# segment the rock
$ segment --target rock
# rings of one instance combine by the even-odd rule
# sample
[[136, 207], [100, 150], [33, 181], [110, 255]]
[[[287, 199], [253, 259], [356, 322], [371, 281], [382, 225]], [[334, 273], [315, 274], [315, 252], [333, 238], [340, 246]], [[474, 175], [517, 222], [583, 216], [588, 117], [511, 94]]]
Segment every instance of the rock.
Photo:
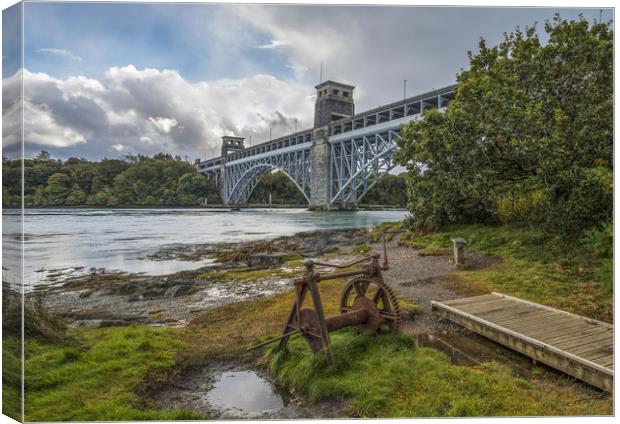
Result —
[[140, 283], [136, 281], [130, 281], [128, 282], [123, 284], [119, 287], [117, 288], [116, 293], [116, 294], [121, 295], [132, 295], [136, 293], [139, 289], [140, 287]]
[[261, 253], [249, 255], [247, 259], [247, 263], [248, 267], [255, 267], [263, 269], [268, 268], [278, 267], [285, 261], [288, 254], [280, 252], [274, 252], [272, 253]]
[[195, 291], [194, 287], [188, 284], [183, 284], [179, 285], [176, 285], [169, 288], [164, 292], [164, 297], [169, 298], [176, 298], [182, 296], [191, 294]]

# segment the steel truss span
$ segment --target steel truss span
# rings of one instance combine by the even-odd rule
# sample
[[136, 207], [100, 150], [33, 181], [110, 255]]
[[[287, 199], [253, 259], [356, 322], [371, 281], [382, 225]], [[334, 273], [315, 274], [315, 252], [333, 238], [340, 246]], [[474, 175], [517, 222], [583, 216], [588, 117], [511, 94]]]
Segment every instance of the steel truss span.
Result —
[[399, 136], [399, 130], [391, 130], [386, 132], [331, 142], [330, 167], [330, 185], [329, 189], [330, 199], [330, 204], [356, 204], [377, 182], [383, 175], [395, 167], [393, 160], [393, 152], [397, 145], [396, 141]]
[[311, 167], [310, 148], [284, 153], [275, 153], [272, 155], [252, 160], [230, 165], [226, 167], [226, 177], [224, 182], [224, 196], [227, 204], [243, 204], [247, 202], [251, 194], [263, 175], [274, 170], [278, 170], [282, 172], [294, 183], [297, 188], [304, 196], [309, 203], [310, 199], [309, 196], [310, 189]]

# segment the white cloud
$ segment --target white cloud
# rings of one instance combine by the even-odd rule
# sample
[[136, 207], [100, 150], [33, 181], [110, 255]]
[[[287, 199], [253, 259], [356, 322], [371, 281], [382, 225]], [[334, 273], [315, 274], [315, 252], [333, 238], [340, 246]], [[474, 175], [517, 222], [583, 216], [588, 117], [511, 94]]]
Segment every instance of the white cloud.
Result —
[[172, 118], [155, 117], [149, 117], [148, 119], [159, 132], [163, 134], [168, 134], [175, 127], [177, 127], [178, 123], [176, 119]]
[[309, 70], [307, 66], [302, 65], [293, 63], [287, 63], [286, 67], [292, 70], [294, 74], [296, 80], [302, 80], [308, 70]]
[[[109, 68], [103, 81], [81, 76], [58, 79], [43, 73], [34, 73], [24, 70], [25, 112], [25, 142], [34, 152], [44, 146], [58, 148], [54, 153], [59, 156], [79, 155], [99, 159], [112, 149], [145, 154], [164, 152], [203, 158], [218, 153], [222, 135], [237, 135], [252, 139], [253, 144], [267, 140], [270, 127], [274, 138], [292, 132], [297, 118], [299, 129], [312, 127], [314, 99], [312, 90], [301, 84], [281, 80], [269, 75], [259, 74], [240, 79], [229, 79], [195, 82], [187, 81], [175, 70], [141, 69], [129, 66]], [[6, 120], [12, 114], [19, 118], [19, 73], [3, 81], [4, 104], [2, 113]], [[19, 143], [19, 131], [5, 140], [5, 144]]]
[[[32, 97], [33, 93], [32, 88], [37, 90], [41, 87], [44, 96], [54, 91], [56, 87], [56, 81], [45, 74], [34, 74], [25, 70], [23, 74], [24, 81], [30, 81], [29, 89], [24, 88], [24, 100], [20, 99], [21, 75], [19, 71], [12, 76], [3, 80], [3, 109], [2, 114], [4, 123], [3, 146], [13, 145], [21, 142], [22, 107], [23, 109], [23, 130], [24, 138], [30, 143], [41, 146], [60, 147], [66, 147], [86, 142], [85, 135], [78, 129], [59, 121], [47, 102], [41, 102], [33, 101]], [[62, 98], [58, 100], [62, 103]]]
[[259, 45], [256, 47], [259, 49], [274, 49], [278, 47], [285, 46], [289, 44], [288, 42], [276, 40], [271, 40], [271, 42], [267, 44]]
[[120, 144], [113, 144], [111, 147], [118, 152], [124, 151], [125, 147], [124, 145], [119, 143]]
[[37, 50], [37, 52], [48, 54], [62, 58], [67, 59], [78, 62], [82, 62], [82, 58], [68, 50], [64, 49], [52, 48], [42, 48]]

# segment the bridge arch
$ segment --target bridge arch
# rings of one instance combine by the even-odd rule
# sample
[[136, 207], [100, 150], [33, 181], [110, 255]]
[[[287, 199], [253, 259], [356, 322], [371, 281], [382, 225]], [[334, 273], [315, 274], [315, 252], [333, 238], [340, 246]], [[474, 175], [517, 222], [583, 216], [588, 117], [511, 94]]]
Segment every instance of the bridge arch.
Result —
[[[308, 191], [308, 187], [304, 187], [292, 176], [287, 171], [287, 170], [270, 163], [258, 163], [244, 171], [233, 186], [228, 195], [227, 203], [232, 204], [240, 204], [247, 203], [250, 196], [260, 181], [261, 177], [268, 172], [275, 170], [283, 173], [303, 195], [307, 202], [310, 203], [310, 199]], [[301, 180], [301, 184], [304, 184], [305, 180]]]

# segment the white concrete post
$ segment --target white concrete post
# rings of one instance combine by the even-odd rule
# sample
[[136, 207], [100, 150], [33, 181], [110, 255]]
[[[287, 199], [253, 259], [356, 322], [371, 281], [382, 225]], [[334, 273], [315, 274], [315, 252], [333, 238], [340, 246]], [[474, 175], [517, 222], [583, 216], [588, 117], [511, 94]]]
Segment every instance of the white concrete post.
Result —
[[462, 238], [455, 238], [457, 239], [452, 239], [453, 245], [453, 252], [455, 265], [460, 265], [464, 264], [464, 248], [466, 244], [467, 246], [467, 241]]

